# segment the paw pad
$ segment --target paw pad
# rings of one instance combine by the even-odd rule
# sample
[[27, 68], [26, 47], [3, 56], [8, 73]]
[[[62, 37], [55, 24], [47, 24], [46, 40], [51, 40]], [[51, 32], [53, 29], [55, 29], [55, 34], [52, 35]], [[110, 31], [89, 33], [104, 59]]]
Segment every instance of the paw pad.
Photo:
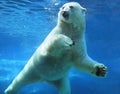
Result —
[[107, 67], [103, 65], [96, 65], [95, 67], [95, 71], [94, 72], [96, 76], [103, 77], [106, 75], [107, 71]]

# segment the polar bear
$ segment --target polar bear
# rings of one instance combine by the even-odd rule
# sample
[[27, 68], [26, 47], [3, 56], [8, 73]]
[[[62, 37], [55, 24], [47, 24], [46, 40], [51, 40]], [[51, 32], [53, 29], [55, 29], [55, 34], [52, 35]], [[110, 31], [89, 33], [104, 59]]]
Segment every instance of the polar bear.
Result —
[[94, 60], [88, 56], [86, 47], [85, 38], [85, 15], [86, 9], [82, 7], [79, 3], [75, 2], [71, 2], [64, 4], [60, 9], [60, 10], [58, 14], [58, 21], [56, 26], [50, 33], [43, 42], [38, 48], [32, 56], [28, 62], [23, 69], [13, 81], [5, 91], [5, 94], [17, 94], [19, 89], [26, 85], [27, 85], [34, 82], [40, 82], [45, 81], [51, 84], [57, 88], [60, 94], [71, 94], [70, 83], [69, 85], [68, 74], [69, 70], [73, 67], [77, 68], [78, 70], [82, 70], [91, 74], [95, 75], [99, 77], [103, 77], [105, 76], [107, 72], [107, 68], [105, 65]]

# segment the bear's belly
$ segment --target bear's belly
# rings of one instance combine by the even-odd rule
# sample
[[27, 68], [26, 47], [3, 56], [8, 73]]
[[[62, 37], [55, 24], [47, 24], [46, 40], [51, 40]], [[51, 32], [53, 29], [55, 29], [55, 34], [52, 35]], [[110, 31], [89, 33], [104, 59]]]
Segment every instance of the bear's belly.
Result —
[[34, 63], [37, 74], [39, 74], [39, 76], [46, 80], [53, 81], [53, 80], [57, 80], [65, 76], [66, 72], [67, 74], [70, 68], [71, 68], [72, 64], [69, 60], [69, 58], [64, 58], [65, 56], [60, 58], [48, 57], [43, 57], [38, 60], [40, 61], [34, 62]]

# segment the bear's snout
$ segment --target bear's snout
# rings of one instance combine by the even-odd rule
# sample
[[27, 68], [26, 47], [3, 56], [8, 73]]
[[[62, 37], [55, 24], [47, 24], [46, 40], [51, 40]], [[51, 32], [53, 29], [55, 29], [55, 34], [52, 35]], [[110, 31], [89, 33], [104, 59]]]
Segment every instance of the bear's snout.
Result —
[[67, 11], [62, 11], [62, 16], [66, 19], [70, 18], [69, 17], [69, 12]]

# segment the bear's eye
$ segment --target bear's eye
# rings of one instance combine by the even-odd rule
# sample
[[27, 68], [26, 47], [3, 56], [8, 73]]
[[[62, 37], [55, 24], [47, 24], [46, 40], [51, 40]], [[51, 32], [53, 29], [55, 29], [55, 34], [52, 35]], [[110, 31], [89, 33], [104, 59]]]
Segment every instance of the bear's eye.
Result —
[[73, 6], [69, 6], [71, 10], [72, 9], [75, 8]]

